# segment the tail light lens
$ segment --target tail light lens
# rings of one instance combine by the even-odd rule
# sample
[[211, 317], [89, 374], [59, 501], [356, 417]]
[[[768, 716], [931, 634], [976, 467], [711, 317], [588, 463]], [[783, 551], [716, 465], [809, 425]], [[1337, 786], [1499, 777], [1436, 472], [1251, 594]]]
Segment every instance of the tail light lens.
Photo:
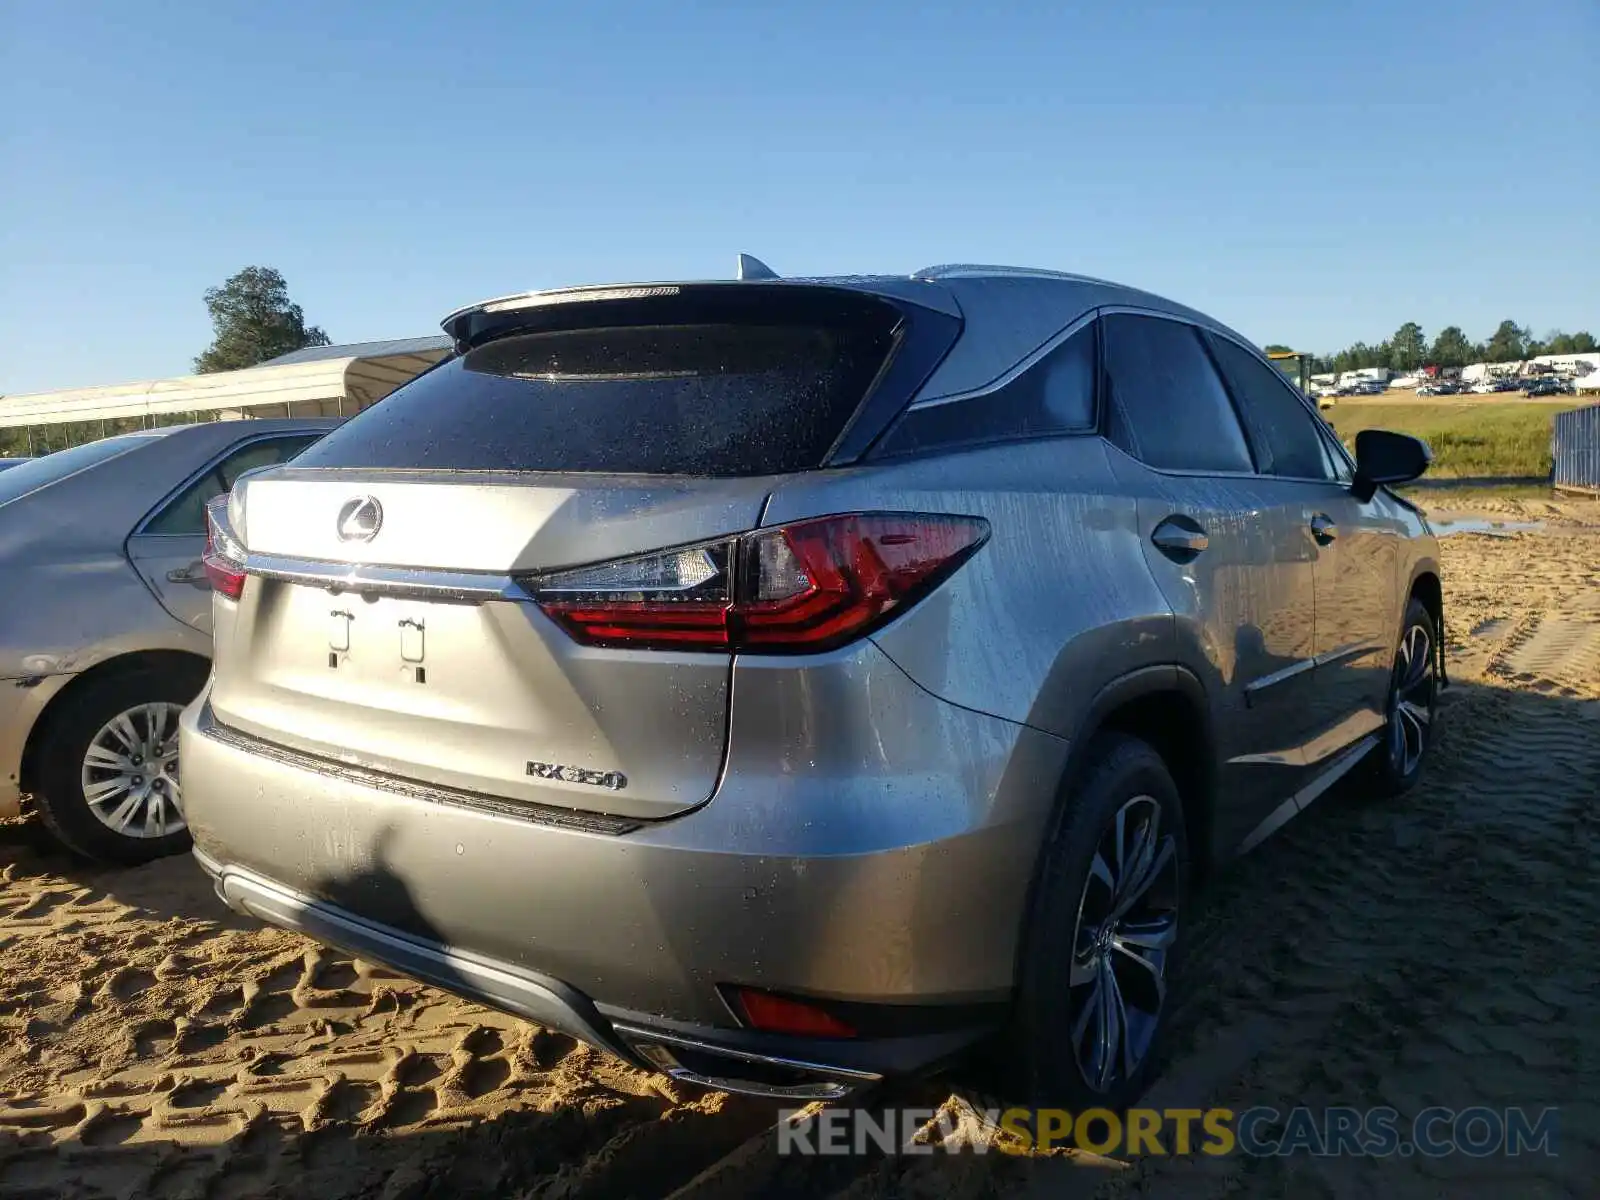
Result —
[[229, 497], [225, 494], [210, 501], [207, 506], [207, 538], [202, 560], [204, 571], [214, 591], [236, 601], [241, 596], [245, 579], [245, 551], [233, 534], [228, 514]]
[[725, 539], [531, 578], [523, 581], [536, 602], [580, 643], [598, 646], [697, 650], [809, 653], [834, 648], [868, 632], [925, 595], [956, 570], [986, 540], [990, 527], [980, 518], [929, 514], [855, 513], [814, 519]]

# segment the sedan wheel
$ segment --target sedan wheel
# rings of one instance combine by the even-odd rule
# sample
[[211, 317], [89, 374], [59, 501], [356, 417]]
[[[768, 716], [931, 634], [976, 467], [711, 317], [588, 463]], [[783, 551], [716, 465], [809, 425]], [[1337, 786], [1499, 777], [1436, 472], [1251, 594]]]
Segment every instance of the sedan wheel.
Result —
[[115, 833], [126, 837], [161, 838], [185, 829], [178, 769], [178, 718], [183, 706], [164, 701], [138, 705], [113, 717], [92, 737], [81, 767], [82, 794], [94, 816]]
[[85, 857], [111, 863], [133, 864], [188, 850], [192, 843], [185, 816], [179, 771], [179, 717], [205, 683], [205, 664], [173, 658], [160, 666], [103, 674], [68, 690], [46, 713], [35, 756], [36, 767], [31, 781], [37, 813], [57, 842]]

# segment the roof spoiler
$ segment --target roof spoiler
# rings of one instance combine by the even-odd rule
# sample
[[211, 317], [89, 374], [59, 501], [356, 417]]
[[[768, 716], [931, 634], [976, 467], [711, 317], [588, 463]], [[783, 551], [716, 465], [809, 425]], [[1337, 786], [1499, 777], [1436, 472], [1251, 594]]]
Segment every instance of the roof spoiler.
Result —
[[[493, 314], [573, 302], [642, 298], [677, 295], [684, 285], [676, 284], [585, 286], [515, 294], [480, 302], [454, 311], [441, 320], [441, 326], [451, 338], [458, 353], [465, 350], [465, 334], [469, 318], [477, 314]], [[752, 255], [742, 252], [738, 255], [736, 278], [740, 281], [776, 281], [781, 277], [762, 261]]]

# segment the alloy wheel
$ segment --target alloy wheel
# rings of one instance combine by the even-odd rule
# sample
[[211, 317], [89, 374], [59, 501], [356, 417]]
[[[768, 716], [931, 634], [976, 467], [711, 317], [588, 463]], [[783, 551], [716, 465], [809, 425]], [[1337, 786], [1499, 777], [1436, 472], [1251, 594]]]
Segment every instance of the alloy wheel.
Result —
[[1401, 641], [1394, 672], [1389, 703], [1388, 743], [1391, 763], [1400, 777], [1408, 777], [1415, 771], [1429, 743], [1436, 692], [1436, 659], [1430, 633], [1424, 625], [1417, 623], [1408, 627]]
[[1174, 837], [1163, 829], [1161, 804], [1147, 794], [1126, 801], [1111, 819], [1095, 849], [1078, 910], [1069, 983], [1070, 1034], [1078, 1067], [1089, 1088], [1105, 1094], [1132, 1077], [1149, 1054], [1165, 1000], [1167, 962], [1177, 934], [1179, 883], [1177, 850]]
[[101, 823], [122, 837], [159, 838], [186, 829], [178, 770], [178, 718], [183, 706], [160, 700], [130, 708], [105, 723], [91, 740], [80, 771], [84, 798], [90, 810]]

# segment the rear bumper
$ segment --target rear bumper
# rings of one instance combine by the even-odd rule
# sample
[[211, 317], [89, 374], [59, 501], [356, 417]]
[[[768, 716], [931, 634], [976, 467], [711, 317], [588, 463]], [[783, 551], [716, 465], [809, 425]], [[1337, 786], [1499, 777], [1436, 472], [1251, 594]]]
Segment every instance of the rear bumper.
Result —
[[963, 1048], [983, 1029], [902, 1040], [898, 1046], [867, 1046], [872, 1065], [864, 1065], [860, 1046], [852, 1046], [844, 1056], [858, 1065], [840, 1065], [836, 1047], [727, 1031], [690, 1031], [652, 1026], [649, 1022], [615, 1020], [600, 1011], [591, 999], [562, 982], [523, 968], [408, 936], [283, 887], [250, 871], [223, 866], [196, 850], [194, 858], [213, 879], [219, 897], [235, 911], [296, 932], [579, 1039], [646, 1070], [661, 1070], [673, 1077], [707, 1087], [798, 1099], [837, 1099], [882, 1079], [886, 1070], [913, 1070]]
[[[656, 822], [574, 822], [460, 794], [445, 794], [254, 741], [215, 724], [205, 695], [183, 715], [181, 748], [186, 814], [199, 856], [230, 905], [556, 1028], [639, 1063], [727, 1086], [750, 1080], [739, 1063], [763, 1063], [759, 1090], [786, 1094], [787, 1061], [837, 1085], [921, 1071], [988, 1034], [1006, 1013], [1029, 882], [1067, 746], [1047, 734], [947, 704], [919, 688], [869, 647], [867, 665], [821, 667], [802, 681], [807, 710], [793, 707], [797, 669], [736, 671], [734, 715], [722, 781], [714, 798], [692, 812]], [[864, 1013], [858, 1038], [800, 1039], [744, 1028], [723, 996], [727, 986], [747, 986], [849, 1006]], [[859, 670], [872, 670], [873, 719], [861, 715]], [[795, 753], [797, 729], [811, 741]]]

